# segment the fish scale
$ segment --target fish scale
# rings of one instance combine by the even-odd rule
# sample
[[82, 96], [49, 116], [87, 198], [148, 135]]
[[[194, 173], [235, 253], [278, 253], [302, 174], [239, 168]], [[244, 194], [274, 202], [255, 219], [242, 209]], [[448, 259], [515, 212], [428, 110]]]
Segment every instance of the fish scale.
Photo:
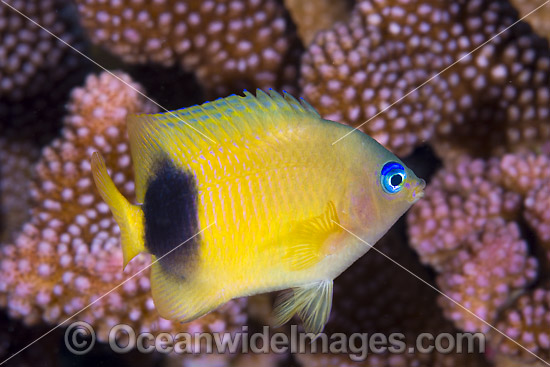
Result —
[[[233, 96], [165, 114], [139, 115], [128, 117], [128, 132], [135, 174], [137, 205], [130, 204], [120, 193], [110, 178], [101, 156], [95, 152], [92, 158], [92, 169], [97, 188], [108, 205], [121, 229], [121, 240], [125, 265], [140, 252], [151, 252], [153, 256], [151, 287], [155, 305], [162, 317], [187, 322], [204, 315], [233, 298], [278, 290], [293, 289], [280, 297], [275, 312], [279, 324], [287, 322], [295, 314], [301, 315], [306, 331], [317, 333], [323, 329], [331, 309], [333, 279], [365, 253], [422, 194], [424, 183], [394, 155], [368, 136], [347, 126], [323, 119], [310, 105], [287, 94], [257, 91], [256, 95]], [[345, 142], [332, 144], [345, 135]], [[342, 227], [353, 232], [353, 237]]]

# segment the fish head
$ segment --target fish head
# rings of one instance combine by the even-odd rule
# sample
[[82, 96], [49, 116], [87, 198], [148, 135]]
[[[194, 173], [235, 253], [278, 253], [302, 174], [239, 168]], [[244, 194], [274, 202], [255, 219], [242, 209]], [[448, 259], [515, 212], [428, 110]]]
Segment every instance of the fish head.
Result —
[[362, 235], [369, 239], [369, 242], [374, 243], [417, 201], [424, 196], [425, 181], [415, 175], [413, 171], [404, 164], [398, 157], [371, 138], [364, 135], [361, 151], [354, 169], [353, 180], [350, 186], [350, 217], [354, 222], [349, 224], [356, 229], [361, 229]]

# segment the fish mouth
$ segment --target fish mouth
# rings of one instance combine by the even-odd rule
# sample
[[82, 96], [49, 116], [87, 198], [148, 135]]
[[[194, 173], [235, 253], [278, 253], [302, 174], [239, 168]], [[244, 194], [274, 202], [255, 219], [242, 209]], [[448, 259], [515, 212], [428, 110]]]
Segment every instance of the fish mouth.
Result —
[[416, 185], [413, 189], [408, 201], [412, 204], [413, 204], [419, 200], [424, 196], [424, 189], [426, 186], [426, 181], [420, 178]]

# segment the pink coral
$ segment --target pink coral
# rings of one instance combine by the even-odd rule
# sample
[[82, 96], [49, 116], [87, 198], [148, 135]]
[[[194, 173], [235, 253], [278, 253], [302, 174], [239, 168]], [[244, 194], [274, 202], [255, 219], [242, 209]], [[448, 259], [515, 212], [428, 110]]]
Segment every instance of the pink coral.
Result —
[[[325, 331], [330, 335], [360, 333], [382, 333], [387, 336], [395, 332], [404, 334], [407, 346], [413, 346], [419, 334], [425, 332], [435, 334], [454, 331], [452, 324], [445, 319], [436, 302], [437, 294], [428, 286], [386, 258], [375, 250], [371, 250], [354, 264], [339, 277], [335, 279], [332, 313]], [[477, 354], [463, 355], [456, 353], [444, 354], [435, 352], [427, 354], [417, 353], [389, 353], [374, 353], [368, 356], [367, 360], [362, 362], [354, 362], [345, 354], [330, 354], [310, 353], [297, 356], [304, 366], [426, 366], [442, 365], [447, 366], [484, 365], [484, 358]], [[399, 224], [376, 244], [377, 249], [407, 269], [430, 283], [430, 277], [406, 243], [406, 239], [400, 232]]]
[[539, 240], [545, 244], [550, 250], [550, 181], [546, 185], [531, 191], [527, 196], [525, 200], [525, 218], [531, 227], [535, 230]]
[[39, 148], [34, 144], [28, 141], [19, 141], [0, 138], [0, 242], [8, 240], [9, 236], [23, 224], [29, 218], [30, 202], [30, 188], [32, 172], [32, 166], [38, 158], [39, 154]]
[[550, 252], [550, 209], [550, 169], [550, 155], [532, 154], [508, 154], [503, 157], [500, 163], [501, 176], [495, 178], [501, 185], [508, 189], [519, 193], [523, 195], [524, 217], [528, 224], [536, 233], [539, 241], [543, 243], [546, 249]]
[[[521, 212], [521, 194], [504, 189], [493, 180], [502, 178], [498, 160], [487, 161], [462, 158], [438, 173], [426, 191], [426, 199], [420, 202], [412, 209], [408, 219], [412, 245], [418, 252], [424, 262], [434, 266], [439, 273], [438, 283], [444, 292], [489, 323], [494, 322], [500, 310], [513, 295], [515, 290], [525, 289], [536, 277], [536, 262], [529, 254], [526, 242], [522, 239], [517, 223], [509, 220], [518, 220]], [[448, 300], [442, 300], [447, 315], [459, 328], [470, 331], [480, 330], [487, 331], [486, 325]]]
[[[0, 54], [5, 62], [0, 63], [0, 96], [5, 97], [12, 101], [22, 100], [26, 95], [35, 95], [43, 91], [44, 83], [52, 79], [57, 82], [71, 72], [78, 56], [38, 27], [4, 4], [0, 8], [0, 35], [3, 41], [0, 45]], [[33, 0], [28, 1], [14, 0], [7, 3], [62, 38], [68, 43], [78, 45], [76, 36], [71, 31], [70, 24], [56, 13], [64, 5], [56, 0], [37, 1]]]
[[[520, 337], [518, 342], [544, 358], [550, 355], [550, 349], [546, 343], [544, 332], [535, 325], [545, 323], [550, 311], [545, 302], [547, 292], [544, 281], [548, 273], [550, 218], [548, 208], [550, 204], [550, 155], [531, 153], [514, 153], [486, 161], [464, 157], [448, 161], [446, 168], [438, 172], [426, 190], [426, 197], [412, 209], [408, 218], [411, 243], [425, 263], [432, 265], [438, 271], [438, 284], [442, 291], [491, 324], [497, 321], [512, 338]], [[471, 331], [489, 331], [488, 327], [470, 314], [442, 297], [440, 301], [447, 316], [461, 329]], [[519, 358], [523, 363], [531, 363], [534, 357], [511, 342], [492, 332], [490, 342], [498, 360], [514, 360]]]
[[[381, 1], [363, 0], [358, 2], [349, 22], [336, 24], [332, 29], [322, 32], [308, 48], [302, 60], [301, 82], [304, 97], [317, 108], [323, 116], [357, 126], [400, 155], [409, 154], [414, 147], [431, 140], [442, 156], [455, 155], [460, 152], [488, 155], [544, 142], [550, 138], [550, 53], [547, 41], [534, 34], [527, 25], [520, 23], [436, 77], [434, 76], [516, 21], [517, 14], [507, 1], [463, 0], [451, 2], [438, 0], [408, 1]], [[415, 89], [433, 77], [431, 81], [420, 88]], [[386, 112], [376, 115], [391, 105]]]
[[[80, 56], [5, 4], [0, 4], [0, 78], [0, 126], [5, 134], [20, 138], [24, 135], [37, 139], [44, 140], [44, 133], [49, 137], [58, 129], [59, 117], [63, 112], [63, 105], [71, 88], [82, 80], [86, 61]], [[9, 0], [8, 4], [61, 38], [79, 50], [85, 49], [82, 34], [71, 15], [72, 8], [71, 4], [60, 0]]]
[[[21, 318], [27, 326], [42, 321], [52, 324], [59, 323], [81, 310], [78, 319], [87, 321], [94, 326], [100, 340], [105, 340], [111, 327], [119, 323], [129, 324], [136, 330], [175, 330], [188, 329], [210, 331], [230, 330], [233, 326], [242, 324], [247, 318], [241, 313], [242, 301], [235, 301], [197, 321], [184, 326], [160, 318], [155, 311], [150, 292], [149, 271], [140, 272], [149, 264], [149, 258], [141, 254], [122, 272], [122, 256], [119, 240], [120, 231], [107, 207], [93, 186], [89, 160], [93, 151], [101, 151], [114, 171], [114, 181], [125, 196], [132, 197], [134, 190], [132, 168], [124, 125], [126, 114], [155, 110], [138, 93], [107, 73], [97, 76], [89, 76], [84, 88], [74, 89], [62, 135], [45, 148], [37, 165], [32, 192], [33, 197], [32, 216], [13, 243], [0, 246], [0, 305], [7, 307], [10, 317]], [[126, 74], [118, 74], [124, 81], [139, 89]], [[83, 308], [93, 302], [91, 307]]]
[[[527, 243], [521, 238], [519, 229], [516, 223], [507, 223], [501, 219], [489, 220], [479, 231], [471, 233], [460, 244], [462, 248], [450, 261], [438, 278], [438, 285], [444, 293], [482, 319], [490, 323], [494, 321], [498, 313], [509, 301], [513, 297], [514, 291], [524, 289], [536, 278], [537, 264], [535, 258], [529, 257]], [[444, 297], [440, 297], [440, 302], [448, 319], [453, 320], [460, 329], [471, 332], [481, 331], [485, 333], [491, 329], [488, 325]]]
[[150, 2], [140, 0], [125, 4], [119, 1], [78, 0], [78, 8], [84, 25], [93, 42], [106, 48], [130, 63], [156, 62], [166, 66], [181, 64], [186, 70], [195, 71], [199, 80], [210, 94], [223, 95], [230, 91], [239, 91], [245, 88], [253, 89], [257, 87], [292, 88], [297, 76], [297, 39], [285, 18], [281, 5], [276, 0], [235, 0], [231, 1], [165, 0]]
[[[505, 312], [497, 326], [501, 330], [519, 343], [544, 360], [550, 360], [550, 290], [546, 288], [538, 288], [532, 292], [521, 296], [511, 308]], [[494, 343], [498, 351], [497, 360], [502, 364], [506, 361], [518, 365], [536, 365], [540, 362], [527, 352], [508, 340], [496, 334]]]
[[545, 182], [550, 180], [550, 155], [538, 154], [531, 153], [529, 154], [508, 154], [502, 157], [499, 163], [500, 174], [493, 179], [507, 189], [525, 195], [531, 190], [542, 187]]
[[489, 218], [514, 218], [520, 210], [521, 196], [514, 192], [509, 191], [491, 181], [489, 176], [499, 176], [500, 171], [495, 161], [487, 162], [481, 159], [473, 160], [465, 156], [453, 162], [448, 164], [446, 168], [438, 173], [427, 188], [425, 198], [415, 205], [408, 216], [410, 226], [409, 230], [412, 244], [419, 254], [423, 262], [428, 263], [439, 271], [443, 270], [445, 265], [456, 255], [469, 235], [480, 231]]

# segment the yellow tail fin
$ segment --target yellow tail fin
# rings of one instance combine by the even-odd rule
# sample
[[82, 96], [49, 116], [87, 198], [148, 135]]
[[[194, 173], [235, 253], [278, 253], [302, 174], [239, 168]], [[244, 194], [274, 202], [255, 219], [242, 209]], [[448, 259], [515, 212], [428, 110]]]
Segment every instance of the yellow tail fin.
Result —
[[93, 177], [97, 188], [102, 198], [107, 204], [120, 228], [121, 234], [121, 240], [124, 262], [123, 266], [126, 267], [129, 261], [141, 252], [146, 251], [144, 244], [144, 233], [143, 212], [140, 206], [131, 204], [117, 189], [109, 175], [103, 159], [99, 153], [94, 152], [92, 156], [91, 163]]

